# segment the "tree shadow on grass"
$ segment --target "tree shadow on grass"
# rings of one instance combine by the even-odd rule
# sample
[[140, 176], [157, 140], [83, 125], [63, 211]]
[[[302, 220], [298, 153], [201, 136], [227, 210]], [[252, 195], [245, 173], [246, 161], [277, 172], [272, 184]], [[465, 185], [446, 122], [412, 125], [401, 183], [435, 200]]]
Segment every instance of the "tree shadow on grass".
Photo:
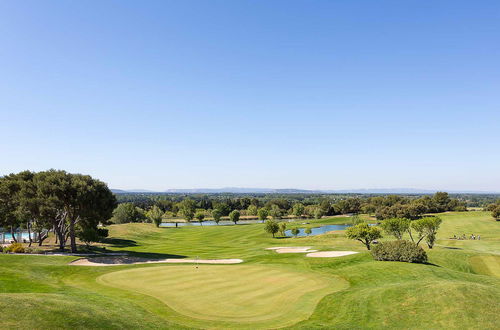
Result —
[[187, 256], [183, 255], [172, 254], [164, 253], [155, 253], [147, 252], [127, 251], [120, 251], [122, 252], [126, 252], [129, 256], [138, 258], [157, 259], [165, 259], [169, 258], [176, 259], [180, 259], [187, 258]]
[[106, 238], [101, 241], [103, 243], [105, 243], [111, 245], [111, 247], [115, 247], [119, 248], [136, 246], [138, 245], [136, 241], [127, 239], [111, 238]]

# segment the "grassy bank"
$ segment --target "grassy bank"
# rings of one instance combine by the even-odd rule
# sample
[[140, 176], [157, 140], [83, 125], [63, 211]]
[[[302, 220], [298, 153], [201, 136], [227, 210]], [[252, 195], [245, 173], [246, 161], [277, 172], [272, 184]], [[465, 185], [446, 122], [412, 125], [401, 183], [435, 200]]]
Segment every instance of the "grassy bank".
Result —
[[[387, 327], [414, 328], [471, 328], [494, 329], [500, 322], [500, 280], [499, 276], [500, 230], [497, 223], [486, 212], [442, 213], [443, 222], [436, 247], [429, 252], [429, 265], [374, 261], [359, 242], [346, 240], [341, 231], [313, 237], [274, 239], [264, 232], [262, 224], [172, 228], [157, 228], [149, 224], [111, 225], [107, 249], [132, 253], [138, 256], [220, 258], [242, 258], [246, 263], [239, 265], [215, 266], [206, 265], [194, 272], [195, 266], [155, 265], [136, 265], [105, 267], [77, 267], [66, 264], [74, 257], [0, 255], [0, 307], [3, 325], [15, 328], [138, 328], [233, 327], [237, 325], [261, 328], [281, 326], [300, 328], [383, 328]], [[272, 246], [310, 246], [320, 250], [353, 250], [361, 253], [340, 258], [307, 258], [302, 254], [279, 254], [264, 249]], [[313, 225], [349, 222], [345, 217], [309, 221]], [[481, 235], [480, 241], [450, 239], [453, 234]], [[280, 306], [283, 292], [290, 292], [290, 297], [300, 297], [286, 306]], [[273, 287], [272, 278], [281, 278], [280, 287]], [[201, 301], [197, 306], [193, 299]]]

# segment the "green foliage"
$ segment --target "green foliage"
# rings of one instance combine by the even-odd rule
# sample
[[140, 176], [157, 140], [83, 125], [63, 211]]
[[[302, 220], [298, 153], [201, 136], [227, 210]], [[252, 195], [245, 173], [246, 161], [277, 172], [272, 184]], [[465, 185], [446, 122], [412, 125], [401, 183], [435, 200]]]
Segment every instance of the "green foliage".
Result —
[[297, 217], [301, 217], [304, 213], [305, 209], [304, 205], [301, 203], [297, 203], [293, 205], [292, 210], [292, 214]]
[[279, 222], [279, 232], [280, 236], [286, 236], [285, 233], [287, 227], [287, 223], [285, 222]]
[[428, 247], [432, 249], [434, 245], [436, 239], [436, 235], [442, 221], [440, 217], [428, 217], [413, 221], [411, 224], [411, 228], [415, 230], [418, 235], [417, 246], [421, 241], [421, 240], [425, 238], [427, 243]]
[[189, 221], [193, 220], [195, 214], [195, 210], [196, 204], [193, 200], [189, 199], [184, 199], [184, 200], [180, 202], [178, 206], [180, 214], [184, 217], [185, 220]]
[[386, 231], [389, 234], [394, 236], [397, 240], [402, 240], [403, 236], [403, 234], [409, 230], [410, 226], [410, 220], [402, 218], [394, 218], [390, 219], [387, 219], [382, 222], [381, 226], [385, 232]]
[[258, 216], [259, 220], [266, 220], [269, 214], [268, 210], [264, 208], [260, 208], [258, 211]]
[[337, 213], [342, 214], [355, 213], [359, 213], [361, 210], [362, 202], [359, 198], [355, 197], [356, 198], [349, 198], [341, 200], [334, 205], [334, 208]]
[[279, 229], [279, 227], [278, 223], [274, 220], [267, 220], [265, 223], [265, 224], [264, 228], [266, 232], [272, 234], [273, 237], [275, 237], [275, 234], [278, 233]]
[[282, 215], [282, 212], [278, 205], [275, 205], [273, 204], [269, 213], [269, 214], [274, 220], [278, 220], [281, 219]]
[[162, 222], [163, 216], [163, 212], [158, 206], [154, 205], [151, 209], [146, 212], [146, 215], [149, 220], [157, 226], [155, 227], [159, 227]]
[[196, 212], [194, 218], [197, 219], [200, 224], [202, 224], [203, 219], [204, 221], [205, 215], [203, 211], [204, 210], [199, 210], [197, 211]]
[[235, 210], [233, 211], [229, 214], [229, 216], [230, 220], [236, 224], [239, 221], [240, 217], [240, 212], [236, 210]]
[[427, 262], [427, 255], [425, 251], [419, 246], [412, 242], [404, 240], [399, 240], [380, 243], [374, 246], [371, 252], [374, 259], [381, 261], [395, 261], [415, 263], [423, 263]]
[[212, 216], [214, 220], [217, 224], [220, 222], [222, 215], [222, 211], [219, 209], [217, 208], [212, 210]]
[[295, 236], [296, 237], [300, 232], [299, 228], [295, 228], [297, 227], [291, 229], [291, 234]]
[[350, 239], [357, 240], [363, 243], [370, 251], [371, 242], [382, 237], [380, 229], [374, 226], [370, 226], [364, 222], [360, 224], [347, 228], [346, 233], [346, 237]]
[[248, 206], [247, 210], [247, 214], [253, 216], [257, 216], [258, 211], [258, 207], [255, 205], [252, 204]]
[[305, 234], [309, 236], [312, 232], [312, 229], [309, 227], [308, 226], [305, 230]]
[[5, 248], [5, 252], [14, 253], [25, 253], [25, 249], [23, 245], [20, 243], [13, 243], [11, 244]]
[[80, 228], [76, 233], [77, 237], [88, 246], [93, 242], [98, 242], [100, 239], [99, 234], [97, 229], [89, 227], [84, 227], [86, 228]]
[[115, 208], [113, 212], [113, 217], [111, 218], [111, 222], [118, 224], [136, 222], [142, 222], [144, 219], [144, 214], [141, 209], [137, 207], [132, 203], [122, 203]]
[[355, 215], [351, 217], [351, 221], [352, 225], [356, 225], [362, 223], [366, 223], [366, 221], [362, 219], [359, 215]]
[[102, 239], [108, 237], [109, 233], [109, 230], [106, 228], [97, 228], [97, 232], [99, 239]]
[[486, 210], [491, 212], [492, 217], [498, 221], [500, 221], [500, 200], [499, 200], [494, 203], [489, 205], [486, 209]]
[[316, 207], [314, 211], [314, 216], [316, 219], [320, 219], [325, 214], [323, 209], [319, 207]]
[[116, 198], [104, 183], [87, 175], [68, 173], [64, 171], [51, 170], [34, 173], [27, 171], [9, 175], [0, 178], [0, 227], [10, 227], [11, 231], [23, 224], [39, 233], [44, 230], [53, 229], [57, 235], [60, 249], [64, 250], [69, 236], [72, 252], [76, 252], [76, 226], [83, 227], [95, 228], [98, 223], [106, 223], [111, 217], [116, 204]]

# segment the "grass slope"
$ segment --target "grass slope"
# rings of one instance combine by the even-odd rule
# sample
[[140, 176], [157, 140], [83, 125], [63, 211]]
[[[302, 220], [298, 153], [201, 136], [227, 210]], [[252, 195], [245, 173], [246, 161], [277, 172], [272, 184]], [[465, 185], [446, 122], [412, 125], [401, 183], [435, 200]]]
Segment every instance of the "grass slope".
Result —
[[[225, 318], [231, 318], [238, 309], [237, 304], [257, 302], [269, 307], [269, 313], [277, 316], [271, 320], [255, 321], [253, 328], [284, 326], [295, 328], [469, 328], [496, 329], [500, 323], [500, 278], [493, 275], [498, 275], [498, 258], [500, 254], [500, 223], [496, 222], [486, 212], [442, 213], [443, 222], [436, 247], [428, 252], [430, 264], [424, 265], [374, 261], [360, 243], [345, 239], [341, 231], [314, 237], [274, 239], [264, 232], [261, 224], [224, 227], [157, 228], [148, 224], [132, 224], [111, 226], [107, 249], [130, 252], [139, 256], [221, 258], [243, 258], [246, 263], [239, 265], [206, 265], [206, 276], [196, 277], [183, 270], [194, 266], [164, 265], [134, 265], [110, 267], [78, 267], [66, 265], [72, 257], [59, 257], [0, 255], [0, 309], [2, 313], [2, 325], [22, 329], [45, 328], [156, 328], [213, 327], [218, 328], [235, 327], [234, 321], [207, 320], [217, 309]], [[257, 299], [238, 300], [238, 293], [250, 298], [253, 291], [266, 290], [263, 281], [273, 276], [274, 271], [286, 277], [284, 286], [298, 297], [312, 278], [346, 279], [350, 287], [333, 292], [338, 282], [334, 280], [329, 288], [312, 300], [297, 298], [296, 306], [283, 313], [278, 312], [283, 304], [273, 294]], [[265, 251], [266, 246], [309, 246], [322, 250], [354, 250], [362, 253], [340, 258], [307, 258], [300, 254], [278, 254], [272, 251]], [[123, 271], [137, 274], [136, 283], [124, 289], [107, 285], [98, 279], [112, 279]], [[481, 241], [459, 241], [450, 239], [453, 234], [481, 234]], [[348, 219], [334, 218], [311, 223], [346, 223]], [[256, 306], [257, 314], [243, 310], [244, 317], [264, 317]], [[295, 312], [309, 309], [312, 315], [295, 318]], [[137, 287], [138, 282], [156, 292], [150, 294]], [[193, 305], [188, 290], [201, 301], [199, 305]], [[312, 312], [311, 301], [322, 297]], [[223, 288], [236, 294], [218, 293]], [[252, 322], [247, 320], [237, 326], [247, 326]], [[198, 291], [195, 282], [202, 286]], [[299, 281], [291, 280], [295, 275]]]

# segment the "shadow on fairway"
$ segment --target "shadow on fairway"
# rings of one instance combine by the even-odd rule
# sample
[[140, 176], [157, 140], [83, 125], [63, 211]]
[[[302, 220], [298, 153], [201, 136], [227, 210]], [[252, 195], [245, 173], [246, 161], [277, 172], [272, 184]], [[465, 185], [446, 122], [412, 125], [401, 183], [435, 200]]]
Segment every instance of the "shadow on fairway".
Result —
[[121, 248], [126, 247], [137, 246], [137, 242], [133, 240], [126, 239], [112, 238], [106, 238], [102, 240], [102, 243], [104, 243], [112, 245], [112, 247], [117, 247]]
[[176, 259], [180, 259], [187, 258], [187, 256], [183, 255], [170, 254], [166, 253], [152, 253], [144, 252], [128, 251], [124, 250], [119, 252], [125, 252], [131, 257], [137, 258], [156, 259], [165, 259], [169, 258]]

